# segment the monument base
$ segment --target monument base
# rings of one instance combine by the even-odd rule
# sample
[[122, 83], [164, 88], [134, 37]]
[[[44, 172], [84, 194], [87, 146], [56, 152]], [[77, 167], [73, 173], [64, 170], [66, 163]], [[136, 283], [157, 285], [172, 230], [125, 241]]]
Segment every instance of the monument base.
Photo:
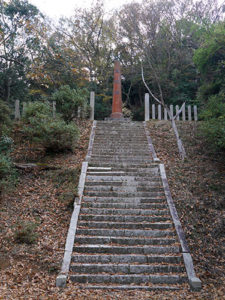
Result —
[[111, 114], [110, 119], [124, 119], [123, 114], [119, 112], [115, 112]]

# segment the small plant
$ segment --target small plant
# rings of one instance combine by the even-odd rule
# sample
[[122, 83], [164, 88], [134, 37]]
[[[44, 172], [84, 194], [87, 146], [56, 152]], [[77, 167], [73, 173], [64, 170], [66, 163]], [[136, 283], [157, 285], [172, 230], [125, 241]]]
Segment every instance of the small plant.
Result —
[[15, 239], [17, 243], [33, 244], [34, 243], [37, 241], [38, 236], [37, 232], [35, 232], [37, 226], [38, 225], [32, 222], [22, 223], [20, 225], [19, 224], [15, 233]]

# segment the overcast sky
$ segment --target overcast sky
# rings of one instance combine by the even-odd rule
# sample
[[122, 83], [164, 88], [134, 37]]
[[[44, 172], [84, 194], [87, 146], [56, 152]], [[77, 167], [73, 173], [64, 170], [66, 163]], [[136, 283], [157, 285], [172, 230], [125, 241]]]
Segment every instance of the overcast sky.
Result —
[[[38, 7], [41, 12], [45, 14], [54, 19], [56, 19], [63, 15], [68, 17], [72, 15], [75, 8], [76, 7], [81, 7], [85, 8], [90, 6], [92, 2], [92, 0], [30, 0], [28, 1]], [[110, 10], [114, 8], [117, 8], [126, 3], [133, 2], [130, 0], [104, 0], [106, 11]]]

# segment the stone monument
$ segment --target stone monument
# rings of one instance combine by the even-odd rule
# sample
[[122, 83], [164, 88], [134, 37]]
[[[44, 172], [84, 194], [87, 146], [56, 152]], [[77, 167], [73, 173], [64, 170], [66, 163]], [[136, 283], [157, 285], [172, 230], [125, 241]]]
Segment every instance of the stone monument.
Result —
[[114, 74], [113, 93], [113, 98], [112, 109], [112, 113], [110, 117], [110, 119], [123, 119], [122, 106], [122, 101], [121, 82], [121, 74], [120, 63], [119, 61], [115, 61], [114, 64]]

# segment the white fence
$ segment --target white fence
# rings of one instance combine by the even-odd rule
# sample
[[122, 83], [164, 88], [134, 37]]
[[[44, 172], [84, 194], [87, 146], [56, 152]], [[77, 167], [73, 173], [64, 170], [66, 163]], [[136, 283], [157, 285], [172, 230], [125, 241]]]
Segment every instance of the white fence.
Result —
[[[196, 105], [190, 106], [192, 105], [183, 106], [183, 107], [179, 114], [178, 113], [181, 107], [172, 105], [170, 105], [169, 110], [170, 108], [170, 112], [173, 117], [176, 116], [176, 120], [180, 120], [184, 121], [188, 120], [189, 121], [193, 121], [191, 120], [197, 121], [198, 119], [198, 114], [197, 107]], [[145, 121], [148, 121], [149, 119], [156, 120], [168, 120], [169, 118], [168, 114], [165, 108], [164, 108], [160, 105], [152, 104], [150, 108], [149, 103], [149, 94], [145, 94]]]

